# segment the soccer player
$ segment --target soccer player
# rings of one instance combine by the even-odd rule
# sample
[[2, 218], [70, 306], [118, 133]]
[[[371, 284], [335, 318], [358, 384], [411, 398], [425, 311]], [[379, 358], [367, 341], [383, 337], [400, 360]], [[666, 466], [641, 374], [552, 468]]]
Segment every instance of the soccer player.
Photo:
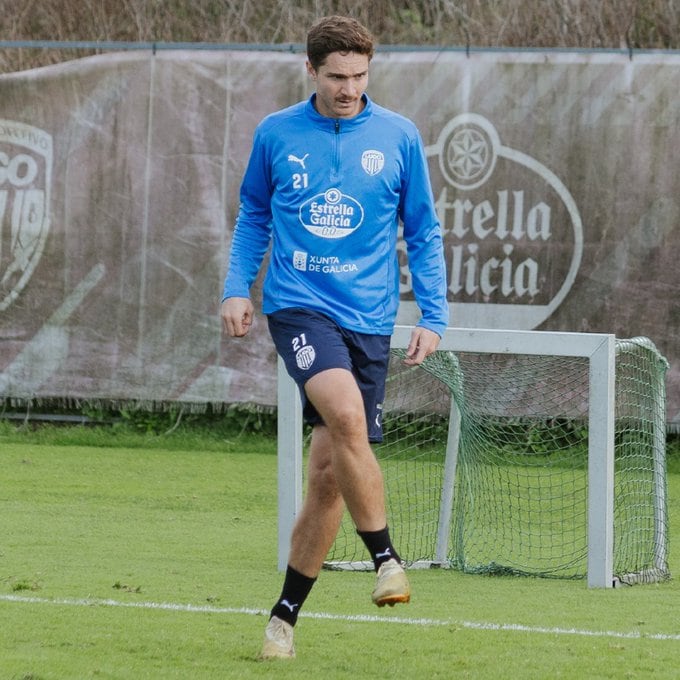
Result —
[[272, 609], [260, 658], [294, 658], [293, 627], [337, 533], [345, 505], [372, 558], [378, 577], [371, 599], [379, 606], [410, 602], [410, 586], [387, 525], [382, 474], [370, 444], [382, 440], [381, 419], [390, 342], [399, 300], [398, 226], [402, 222], [414, 295], [422, 316], [412, 333], [405, 363], [416, 366], [435, 350], [448, 321], [445, 268], [440, 227], [436, 215], [422, 140], [413, 122], [374, 103], [365, 93], [375, 43], [369, 31], [354, 19], [332, 15], [316, 21], [307, 35], [307, 71], [316, 88], [311, 98], [268, 116], [257, 127], [240, 194], [241, 204], [233, 236], [221, 310], [224, 328], [230, 336], [243, 337], [250, 331], [254, 310], [249, 291], [271, 242], [271, 254], [263, 289], [263, 309], [274, 345], [300, 389], [305, 420], [312, 425], [306, 497], [292, 533], [290, 554], [281, 595]]

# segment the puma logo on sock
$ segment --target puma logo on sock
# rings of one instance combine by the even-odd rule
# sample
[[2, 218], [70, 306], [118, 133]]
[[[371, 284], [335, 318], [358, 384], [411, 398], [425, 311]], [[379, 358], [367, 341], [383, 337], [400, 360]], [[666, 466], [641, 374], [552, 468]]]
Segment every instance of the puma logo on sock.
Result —
[[289, 603], [287, 599], [284, 599], [279, 603], [283, 606], [287, 607], [290, 611], [292, 613], [294, 612], [294, 608], [299, 607], [299, 605], [297, 604], [293, 604]]

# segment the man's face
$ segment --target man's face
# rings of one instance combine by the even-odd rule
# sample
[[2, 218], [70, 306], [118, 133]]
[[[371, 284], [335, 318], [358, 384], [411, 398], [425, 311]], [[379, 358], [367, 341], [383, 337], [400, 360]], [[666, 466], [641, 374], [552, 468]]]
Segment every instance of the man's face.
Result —
[[334, 118], [352, 118], [362, 111], [364, 105], [361, 98], [368, 84], [368, 76], [369, 60], [367, 56], [352, 52], [346, 53], [334, 52], [329, 54], [324, 63], [315, 71], [307, 61], [307, 70], [316, 84], [316, 108], [321, 115]]

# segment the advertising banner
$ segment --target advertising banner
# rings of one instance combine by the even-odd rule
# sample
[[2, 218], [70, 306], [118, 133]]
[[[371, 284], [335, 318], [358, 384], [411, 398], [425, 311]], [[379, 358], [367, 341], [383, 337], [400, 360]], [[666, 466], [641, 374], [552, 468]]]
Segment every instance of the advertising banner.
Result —
[[[196, 409], [238, 402], [274, 405], [276, 357], [261, 314], [247, 340], [224, 338], [217, 312], [238, 203], [238, 193], [255, 126], [266, 114], [305, 98], [312, 92], [301, 53], [262, 51], [171, 50], [106, 54], [0, 77], [0, 400], [13, 404], [44, 401], [141, 403], [151, 407], [178, 401]], [[674, 256], [680, 251], [680, 181], [675, 150], [680, 147], [680, 108], [675, 104], [680, 55], [658, 53], [495, 51], [382, 51], [373, 58], [368, 92], [373, 100], [410, 118], [419, 126], [429, 160], [432, 185], [444, 238], [452, 326], [613, 333], [622, 338], [647, 335], [671, 364], [667, 377], [667, 420], [680, 427], [680, 272]], [[414, 323], [418, 320], [403, 249], [399, 323]], [[260, 281], [252, 291], [259, 306]]]

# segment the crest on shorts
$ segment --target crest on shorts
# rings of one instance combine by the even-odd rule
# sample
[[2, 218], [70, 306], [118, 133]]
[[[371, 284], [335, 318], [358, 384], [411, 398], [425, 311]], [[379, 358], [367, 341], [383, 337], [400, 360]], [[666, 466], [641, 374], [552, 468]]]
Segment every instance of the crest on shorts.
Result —
[[382, 152], [375, 150], [367, 150], [362, 153], [361, 163], [364, 170], [368, 175], [373, 176], [382, 171], [385, 162], [384, 155]]
[[302, 370], [306, 370], [310, 368], [316, 357], [316, 355], [314, 347], [310, 345], [305, 345], [297, 351], [295, 356], [298, 367]]
[[0, 311], [9, 307], [18, 296], [29, 280], [42, 255], [49, 228], [50, 217], [49, 213], [53, 154], [52, 136], [43, 130], [20, 122], [5, 120], [0, 120]]

